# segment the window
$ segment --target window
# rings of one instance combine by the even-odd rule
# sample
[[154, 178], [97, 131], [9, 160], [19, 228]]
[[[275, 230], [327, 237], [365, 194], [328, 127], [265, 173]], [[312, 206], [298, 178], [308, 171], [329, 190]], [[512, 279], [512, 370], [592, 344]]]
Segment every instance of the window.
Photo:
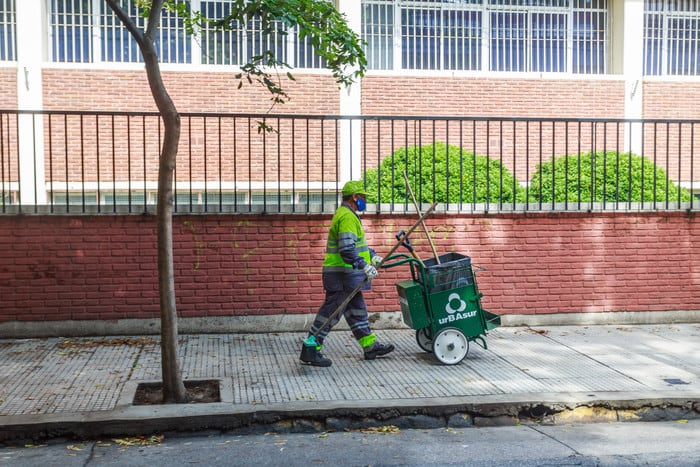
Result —
[[12, 61], [16, 60], [16, 19], [15, 0], [0, 0], [0, 61]]
[[649, 75], [700, 75], [700, 0], [645, 0], [644, 28], [644, 74]]
[[[100, 33], [102, 53], [100, 60], [110, 62], [143, 62], [141, 54], [135, 41], [110, 8], [104, 5], [105, 10], [101, 18]], [[191, 63], [191, 38], [186, 32], [182, 19], [178, 17], [176, 13], [164, 10], [161, 17], [161, 23], [155, 45], [162, 63]], [[147, 20], [141, 16], [135, 0], [127, 0], [122, 4], [124, 8], [132, 18], [136, 18], [137, 27], [144, 28]]]
[[[395, 69], [394, 54], [401, 53], [401, 69], [510, 71], [515, 72], [566, 72], [590, 74], [606, 72], [607, 20], [607, 0], [438, 0], [426, 1], [390, 0], [363, 0], [363, 36], [367, 43], [366, 50], [369, 69]], [[400, 50], [396, 49], [395, 37], [400, 37]]]
[[362, 11], [362, 36], [367, 43], [365, 50], [369, 69], [393, 69], [393, 23], [394, 13], [393, 2], [385, 0], [373, 1], [363, 0]]
[[90, 0], [52, 0], [50, 10], [52, 41], [52, 56], [54, 61], [61, 62], [92, 62], [92, 40], [91, 29], [92, 19], [91, 15], [92, 9]]
[[[272, 35], [263, 34], [259, 19], [253, 17], [243, 25], [232, 23], [229, 29], [221, 30], [205, 25], [199, 36], [193, 36], [188, 34], [183, 20], [176, 13], [163, 10], [156, 46], [162, 63], [201, 63], [207, 64], [226, 65], [240, 65], [260, 56], [267, 50], [274, 50], [275, 58], [298, 68], [320, 68], [326, 66], [321, 57], [314, 53], [310, 38], [300, 40], [295, 30], [288, 30], [282, 21], [275, 25], [279, 32]], [[58, 62], [114, 62], [135, 63], [143, 61], [136, 42], [109, 7], [104, 2], [91, 0], [50, 0], [51, 36], [52, 60]], [[230, 15], [233, 0], [193, 0], [185, 3], [187, 7], [201, 11], [205, 17], [212, 19], [224, 18]], [[122, 0], [122, 6], [142, 30], [147, 20], [141, 16], [137, 0]], [[4, 23], [0, 23], [0, 34], [5, 30]], [[5, 3], [15, 0], [0, 0], [0, 7]], [[268, 62], [263, 56], [261, 63]]]
[[[101, 55], [101, 61], [108, 62], [143, 62], [142, 58], [136, 42], [131, 36], [127, 29], [123, 27], [120, 21], [110, 8], [105, 5], [106, 10], [102, 16], [101, 27], [102, 48]], [[137, 15], [136, 7], [133, 2], [129, 2], [125, 9], [132, 18], [136, 18], [136, 25], [142, 29], [145, 25], [145, 19]]]
[[[244, 25], [234, 21], [230, 24], [228, 29], [224, 30], [206, 26], [202, 32], [202, 64], [239, 65], [246, 63], [254, 57], [260, 57], [265, 50], [272, 50], [278, 60], [286, 61], [286, 55], [287, 37], [283, 23], [276, 24], [279, 33], [269, 37], [262, 32], [259, 19], [253, 18]], [[224, 18], [231, 14], [231, 0], [219, 0], [202, 2], [202, 12], [206, 17], [214, 20]]]

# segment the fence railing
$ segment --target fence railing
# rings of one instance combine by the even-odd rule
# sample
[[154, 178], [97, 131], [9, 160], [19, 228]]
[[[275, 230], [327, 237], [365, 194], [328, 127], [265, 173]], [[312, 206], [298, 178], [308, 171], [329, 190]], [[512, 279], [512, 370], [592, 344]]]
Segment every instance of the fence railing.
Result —
[[[700, 142], [696, 135], [700, 120], [667, 120], [575, 119], [223, 114], [183, 114], [180, 146], [174, 177], [176, 213], [330, 213], [336, 208], [342, 183], [351, 179], [365, 179], [371, 212], [413, 211], [414, 207], [405, 181], [408, 179], [419, 203], [439, 202], [439, 209], [450, 212], [499, 212], [609, 210], [694, 210], [700, 204], [695, 195], [700, 189]], [[159, 153], [164, 132], [158, 113], [137, 113], [0, 110], [0, 214], [82, 214], [155, 213]]]

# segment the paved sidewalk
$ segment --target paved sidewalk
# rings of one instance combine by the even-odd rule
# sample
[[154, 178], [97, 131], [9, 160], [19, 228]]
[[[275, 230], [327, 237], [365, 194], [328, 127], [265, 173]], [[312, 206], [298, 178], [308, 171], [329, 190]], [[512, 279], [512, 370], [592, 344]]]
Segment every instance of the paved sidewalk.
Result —
[[395, 343], [397, 351], [374, 361], [365, 361], [348, 331], [333, 331], [323, 353], [334, 361], [331, 368], [315, 368], [298, 364], [302, 333], [217, 335], [182, 335], [180, 349], [182, 372], [186, 380], [220, 379], [222, 403], [133, 406], [133, 396], [139, 382], [160, 381], [160, 349], [157, 336], [0, 340], [0, 441], [61, 436], [94, 436], [186, 430], [254, 428], [288, 430], [336, 429], [363, 424], [424, 426], [521, 423], [529, 421], [556, 423], [575, 421], [681, 419], [700, 418], [700, 324], [515, 328], [501, 327], [487, 334], [488, 351], [471, 342], [468, 355], [459, 365], [444, 365], [418, 347], [413, 329], [378, 331], [381, 341]]

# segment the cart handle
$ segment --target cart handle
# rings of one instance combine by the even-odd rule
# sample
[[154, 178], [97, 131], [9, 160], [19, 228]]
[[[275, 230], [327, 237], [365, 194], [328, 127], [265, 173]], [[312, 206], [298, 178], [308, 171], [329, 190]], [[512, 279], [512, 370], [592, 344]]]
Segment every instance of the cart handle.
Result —
[[[385, 258], [383, 263], [381, 264], [381, 268], [386, 269], [406, 264], [412, 264], [410, 263], [420, 264], [420, 262], [411, 256], [403, 253], [398, 253]], [[391, 262], [391, 264], [387, 264], [387, 262]]]

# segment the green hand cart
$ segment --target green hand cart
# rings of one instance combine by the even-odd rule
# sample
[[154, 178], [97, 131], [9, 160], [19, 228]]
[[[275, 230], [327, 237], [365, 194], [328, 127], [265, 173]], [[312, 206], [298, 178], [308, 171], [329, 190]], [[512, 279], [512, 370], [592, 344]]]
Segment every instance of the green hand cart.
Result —
[[420, 348], [427, 352], [432, 352], [438, 361], [444, 364], [451, 365], [460, 363], [467, 355], [470, 341], [475, 342], [487, 350], [487, 345], [484, 337], [488, 331], [500, 326], [500, 317], [482, 308], [481, 301], [482, 295], [478, 289], [470, 257], [455, 253], [450, 253], [439, 256], [439, 261], [433, 258], [422, 262], [416, 257], [411, 257], [405, 254], [392, 255], [384, 261], [381, 268], [390, 268], [406, 264], [410, 265], [411, 279], [396, 283], [404, 323], [416, 330], [416, 339]]

